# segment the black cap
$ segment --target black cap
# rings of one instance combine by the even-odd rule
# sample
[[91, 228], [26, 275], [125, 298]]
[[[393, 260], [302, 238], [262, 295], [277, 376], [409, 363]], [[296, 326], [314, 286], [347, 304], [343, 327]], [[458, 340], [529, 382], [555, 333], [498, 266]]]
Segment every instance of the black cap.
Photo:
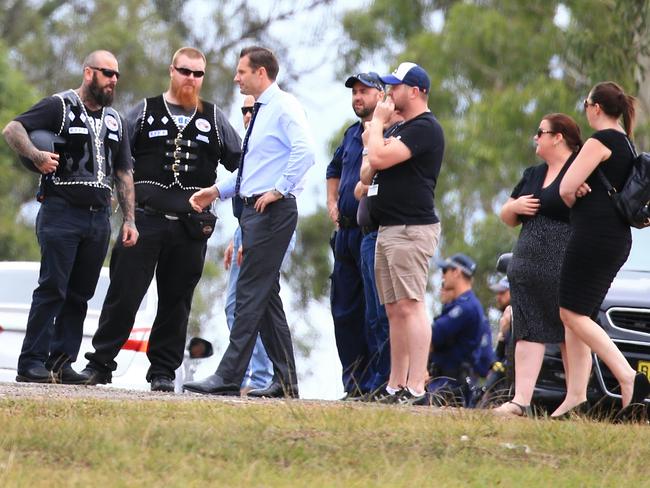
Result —
[[366, 86], [377, 89], [381, 91], [385, 91], [385, 87], [380, 77], [377, 73], [373, 72], [366, 73], [360, 73], [356, 75], [350, 77], [346, 80], [345, 85], [348, 88], [352, 88], [356, 82], [360, 82]]
[[469, 277], [473, 276], [475, 272], [477, 265], [474, 260], [466, 255], [461, 253], [457, 253], [446, 259], [438, 260], [437, 259], [437, 263], [440, 268], [444, 270], [451, 268], [455, 268], [460, 269], [463, 273]]

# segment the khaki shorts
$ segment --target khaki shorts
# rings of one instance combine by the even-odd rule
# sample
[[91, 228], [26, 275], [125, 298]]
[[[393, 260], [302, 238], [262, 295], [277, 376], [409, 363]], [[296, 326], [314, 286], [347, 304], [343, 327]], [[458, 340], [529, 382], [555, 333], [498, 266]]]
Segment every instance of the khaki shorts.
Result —
[[377, 239], [375, 254], [375, 274], [379, 299], [382, 304], [393, 303], [406, 298], [420, 301], [424, 300], [428, 277], [429, 263], [438, 245], [441, 229], [440, 223], [422, 225], [408, 225], [380, 226]]

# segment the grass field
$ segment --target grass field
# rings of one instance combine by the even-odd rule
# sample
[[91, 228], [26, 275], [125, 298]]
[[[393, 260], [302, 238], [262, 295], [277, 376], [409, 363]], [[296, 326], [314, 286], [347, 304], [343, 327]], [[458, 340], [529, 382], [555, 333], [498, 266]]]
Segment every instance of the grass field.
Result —
[[650, 486], [650, 427], [642, 425], [615, 425], [578, 420], [562, 422], [523, 419], [503, 420], [479, 411], [448, 411], [424, 407], [403, 408], [338, 402], [189, 400], [185, 401], [80, 399], [0, 398], [0, 487], [117, 486], [255, 486], [335, 486], [356, 487], [379, 486], [481, 486], [521, 487], [546, 486], [589, 486], [624, 487]]

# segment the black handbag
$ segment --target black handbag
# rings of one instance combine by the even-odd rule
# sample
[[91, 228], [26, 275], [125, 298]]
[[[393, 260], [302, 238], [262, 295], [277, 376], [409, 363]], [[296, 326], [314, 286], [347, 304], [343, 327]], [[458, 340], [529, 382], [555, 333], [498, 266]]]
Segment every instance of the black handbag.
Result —
[[602, 170], [598, 168], [598, 174], [600, 179], [604, 185], [610, 198], [623, 220], [633, 227], [641, 229], [650, 226], [650, 154], [645, 152], [638, 155], [627, 137], [626, 139], [634, 157], [632, 167], [629, 176], [619, 192], [613, 187]]
[[207, 240], [213, 233], [216, 225], [217, 217], [209, 211], [205, 211], [201, 213], [192, 212], [185, 214], [180, 214], [179, 217], [187, 233], [192, 239], [201, 240]]

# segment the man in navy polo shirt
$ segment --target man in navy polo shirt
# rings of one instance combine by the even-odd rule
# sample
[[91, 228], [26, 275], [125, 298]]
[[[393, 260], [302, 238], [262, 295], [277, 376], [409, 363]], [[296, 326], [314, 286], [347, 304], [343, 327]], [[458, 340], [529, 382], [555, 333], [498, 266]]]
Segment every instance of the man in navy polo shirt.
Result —
[[335, 260], [331, 280], [331, 306], [338, 352], [343, 370], [342, 377], [346, 400], [359, 399], [373, 388], [372, 381], [374, 377], [373, 356], [378, 351], [375, 342], [371, 337], [365, 315], [364, 284], [362, 276], [361, 251], [362, 231], [357, 223], [358, 202], [354, 195], [354, 187], [358, 184], [363, 148], [362, 135], [364, 128], [363, 123], [371, 120], [376, 105], [384, 96], [384, 86], [377, 73], [371, 72], [349, 76], [344, 85], [352, 90], [352, 107], [359, 120], [348, 128], [327, 169], [327, 204], [329, 216], [337, 227], [332, 242]]

